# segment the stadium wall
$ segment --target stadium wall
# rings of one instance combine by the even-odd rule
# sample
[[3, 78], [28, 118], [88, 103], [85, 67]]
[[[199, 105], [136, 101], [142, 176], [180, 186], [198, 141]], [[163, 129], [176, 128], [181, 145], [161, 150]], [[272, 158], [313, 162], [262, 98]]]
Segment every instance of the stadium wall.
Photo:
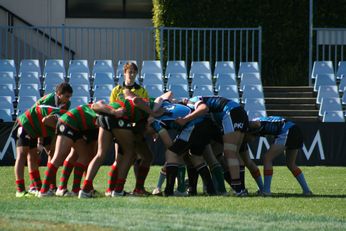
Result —
[[[302, 130], [304, 137], [304, 145], [297, 158], [297, 164], [303, 166], [346, 166], [346, 145], [344, 145], [346, 138], [346, 123], [332, 123], [310, 122], [306, 122], [304, 123], [297, 123]], [[15, 141], [11, 135], [13, 124], [12, 122], [10, 123], [0, 123], [0, 165], [14, 165], [15, 159]], [[273, 139], [265, 138], [260, 138], [255, 141], [249, 146], [250, 156], [257, 164], [261, 165], [262, 163], [263, 155], [268, 148]], [[164, 149], [163, 144], [159, 141], [155, 144], [149, 138], [148, 141], [155, 157], [153, 164], [158, 165], [162, 165], [164, 162]], [[113, 163], [114, 154], [114, 150], [111, 150], [104, 164], [109, 165]], [[285, 156], [281, 154], [274, 162], [275, 165], [285, 165]], [[41, 155], [42, 159], [41, 165], [44, 165], [46, 161], [46, 155]]]

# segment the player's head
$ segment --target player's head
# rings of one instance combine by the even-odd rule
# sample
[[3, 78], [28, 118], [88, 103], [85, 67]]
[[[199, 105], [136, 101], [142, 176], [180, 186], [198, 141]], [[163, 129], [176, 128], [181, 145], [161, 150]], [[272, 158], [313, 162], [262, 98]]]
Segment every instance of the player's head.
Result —
[[127, 80], [133, 82], [135, 81], [136, 76], [138, 72], [138, 68], [136, 64], [132, 63], [127, 63], [124, 65], [124, 69], [125, 81]]
[[73, 90], [70, 84], [65, 82], [61, 83], [56, 86], [56, 91], [55, 91], [57, 96], [58, 96], [60, 102], [62, 103], [66, 103], [70, 100], [71, 96], [72, 98]]

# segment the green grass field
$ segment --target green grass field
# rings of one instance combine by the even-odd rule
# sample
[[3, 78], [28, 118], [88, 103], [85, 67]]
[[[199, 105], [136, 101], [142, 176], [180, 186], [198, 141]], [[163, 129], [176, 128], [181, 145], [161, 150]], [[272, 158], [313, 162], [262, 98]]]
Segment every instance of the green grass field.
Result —
[[[135, 197], [107, 198], [102, 195], [106, 187], [106, 177], [108, 170], [107, 166], [101, 168], [94, 183], [95, 187], [100, 193], [100, 197], [92, 199], [64, 198], [15, 198], [15, 183], [13, 171], [13, 167], [0, 167], [0, 230], [209, 230], [332, 230], [346, 230], [346, 168], [328, 167], [301, 167], [311, 188], [314, 193], [314, 197], [302, 197], [298, 184], [288, 170], [284, 167], [275, 167], [272, 187], [273, 197], [261, 197], [253, 195], [256, 190], [255, 183], [248, 172], [246, 173], [247, 187], [252, 195], [246, 198], [226, 197], [212, 197], [200, 196], [187, 198], [175, 197], [166, 198], [152, 196], [144, 198]], [[159, 173], [160, 167], [153, 167], [149, 174], [146, 185], [148, 190], [152, 190], [155, 186]], [[132, 170], [125, 188], [129, 191], [133, 189], [134, 183]], [[26, 185], [30, 182], [26, 178]], [[45, 168], [41, 168], [41, 174]]]

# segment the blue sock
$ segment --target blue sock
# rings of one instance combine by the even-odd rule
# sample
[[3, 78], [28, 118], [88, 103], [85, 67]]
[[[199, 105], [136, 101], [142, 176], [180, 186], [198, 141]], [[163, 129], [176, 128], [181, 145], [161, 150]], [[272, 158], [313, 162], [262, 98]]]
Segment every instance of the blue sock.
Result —
[[267, 193], [270, 193], [271, 191], [271, 184], [273, 172], [273, 170], [264, 170], [264, 189], [263, 191]]
[[303, 173], [300, 173], [300, 174], [296, 176], [296, 178], [300, 185], [303, 190], [303, 192], [310, 192], [310, 190], [308, 186]]
[[160, 172], [160, 174], [157, 184], [157, 188], [160, 188], [160, 190], [166, 178], [166, 175], [164, 173]]
[[258, 176], [255, 180], [257, 184], [260, 191], [263, 191], [264, 189], [263, 180], [262, 182], [262, 177], [260, 176]]

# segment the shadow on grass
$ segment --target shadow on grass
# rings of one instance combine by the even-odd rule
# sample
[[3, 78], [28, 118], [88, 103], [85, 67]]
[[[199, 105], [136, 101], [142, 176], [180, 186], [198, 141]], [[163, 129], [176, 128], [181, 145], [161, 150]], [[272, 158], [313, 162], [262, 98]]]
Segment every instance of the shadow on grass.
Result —
[[[346, 195], [344, 194], [339, 194], [341, 195], [335, 194], [315, 194], [308, 196], [302, 194], [294, 193], [272, 193], [272, 195], [271, 196], [267, 196], [265, 197], [274, 198], [290, 198], [294, 197], [299, 198], [346, 198]], [[259, 196], [257, 195], [252, 195], [255, 196]]]

